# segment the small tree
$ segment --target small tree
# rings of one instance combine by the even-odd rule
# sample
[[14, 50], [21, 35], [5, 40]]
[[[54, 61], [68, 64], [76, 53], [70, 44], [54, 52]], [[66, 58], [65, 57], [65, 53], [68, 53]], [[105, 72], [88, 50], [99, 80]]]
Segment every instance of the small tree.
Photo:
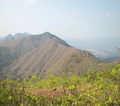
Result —
[[92, 81], [92, 83], [93, 85], [94, 81], [97, 77], [97, 73], [95, 72], [90, 72], [88, 77], [88, 81]]

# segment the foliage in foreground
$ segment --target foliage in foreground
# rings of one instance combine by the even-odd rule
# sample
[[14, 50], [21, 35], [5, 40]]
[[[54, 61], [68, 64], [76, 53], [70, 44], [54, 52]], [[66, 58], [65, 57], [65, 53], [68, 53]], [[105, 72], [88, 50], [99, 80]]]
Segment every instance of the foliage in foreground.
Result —
[[[88, 75], [86, 74], [84, 78], [77, 77], [71, 73], [68, 73], [72, 75], [70, 76], [72, 77], [68, 78], [64, 75], [63, 76], [55, 77], [56, 76], [50, 74], [46, 75], [46, 79], [48, 80], [43, 80], [39, 81], [39, 77], [33, 76], [32, 77], [30, 80], [24, 79], [20, 83], [19, 79], [15, 80], [14, 80], [11, 78], [10, 77], [0, 83], [0, 106], [88, 106], [119, 106], [120, 104], [120, 65], [117, 65], [117, 66], [109, 70], [100, 72], [98, 73], [89, 73]], [[63, 89], [63, 92], [64, 96], [58, 98], [54, 97], [40, 96], [35, 97], [32, 93], [28, 94], [26, 94], [26, 90], [35, 90], [36, 88], [40, 88], [40, 89], [44, 88], [51, 89], [54, 91], [57, 91], [57, 88], [58, 86]], [[83, 85], [85, 85], [84, 89], [80, 87]], [[68, 93], [67, 91], [68, 90], [72, 93]], [[49, 103], [46, 101], [50, 101]], [[79, 93], [78, 91], [79, 89]]]

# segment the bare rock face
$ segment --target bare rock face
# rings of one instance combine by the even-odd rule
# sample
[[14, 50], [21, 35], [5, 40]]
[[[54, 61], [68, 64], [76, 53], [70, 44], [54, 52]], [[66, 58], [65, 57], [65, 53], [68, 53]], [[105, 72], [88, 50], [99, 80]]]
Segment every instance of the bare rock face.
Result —
[[[0, 46], [0, 66], [3, 68], [1, 72], [0, 73], [0, 80], [2, 80], [8, 76], [8, 75], [12, 75], [14, 78], [21, 77], [31, 77], [32, 75], [36, 75], [42, 77], [49, 73], [57, 75], [63, 72], [67, 72], [75, 70], [77, 66], [79, 70], [76, 72], [75, 71], [72, 73], [79, 74], [77, 73], [78, 71], [79, 72], [81, 67], [79, 67], [82, 64], [86, 64], [89, 66], [93, 65], [94, 64], [100, 63], [100, 61], [98, 59], [88, 52], [80, 51], [74, 48], [69, 45], [63, 40], [62, 40], [54, 35], [50, 34], [49, 32], [45, 32], [45, 33], [38, 35], [33, 35], [18, 39], [13, 39], [3, 43]], [[71, 68], [70, 66], [72, 65], [73, 67]]]

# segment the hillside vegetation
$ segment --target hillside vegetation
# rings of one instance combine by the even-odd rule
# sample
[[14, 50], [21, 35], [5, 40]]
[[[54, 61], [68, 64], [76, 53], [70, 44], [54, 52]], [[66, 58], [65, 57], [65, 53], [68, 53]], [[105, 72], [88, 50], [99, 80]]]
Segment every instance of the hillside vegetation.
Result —
[[83, 78], [79, 77], [76, 76], [71, 73], [67, 73], [67, 74], [72, 76], [68, 78], [64, 74], [58, 77], [55, 77], [55, 75], [47, 74], [45, 78], [45, 80], [40, 80], [40, 78], [36, 76], [32, 76], [31, 79], [24, 79], [21, 81], [18, 80], [20, 79], [14, 80], [10, 77], [1, 82], [0, 83], [0, 102], [1, 106], [119, 106], [120, 104], [120, 66], [118, 63], [118, 65], [108, 70], [102, 70], [102, 72], [94, 72], [87, 74], [85, 74]]

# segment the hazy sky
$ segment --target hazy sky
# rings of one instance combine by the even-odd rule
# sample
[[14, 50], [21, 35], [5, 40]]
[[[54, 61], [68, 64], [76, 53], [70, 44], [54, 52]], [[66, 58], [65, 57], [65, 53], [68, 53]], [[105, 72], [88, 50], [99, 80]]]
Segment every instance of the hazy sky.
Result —
[[85, 38], [86, 39], [100, 38], [110, 36], [120, 36], [120, 0], [0, 0], [0, 37], [8, 35], [10, 33], [14, 35], [16, 33], [22, 33], [27, 32], [33, 34], [39, 34], [43, 33], [47, 31], [58, 36], [59, 37], [63, 39], [77, 39], [77, 40]]

